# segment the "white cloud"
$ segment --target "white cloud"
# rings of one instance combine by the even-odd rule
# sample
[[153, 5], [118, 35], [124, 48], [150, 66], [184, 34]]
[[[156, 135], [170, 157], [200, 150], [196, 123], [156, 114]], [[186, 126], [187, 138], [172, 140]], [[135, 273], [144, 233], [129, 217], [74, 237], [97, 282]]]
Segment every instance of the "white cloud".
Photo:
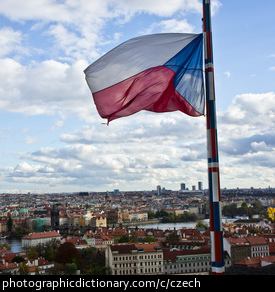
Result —
[[186, 19], [178, 20], [174, 19], [170, 19], [168, 20], [164, 20], [158, 23], [155, 23], [150, 26], [145, 32], [145, 34], [156, 33], [156, 32], [165, 33], [190, 33], [194, 32], [195, 27], [192, 25], [188, 23]]
[[86, 117], [90, 119], [91, 113], [95, 110], [92, 106], [92, 98], [85, 81], [83, 70], [87, 67], [88, 63], [82, 60], [77, 61], [71, 65], [66, 64], [52, 60], [48, 60], [41, 63], [35, 63], [28, 66], [24, 66], [17, 62], [11, 59], [0, 59], [0, 110], [4, 111], [21, 113], [22, 115], [61, 114], [67, 115], [73, 113], [82, 119]]
[[18, 55], [27, 54], [28, 50], [24, 48], [21, 44], [21, 43], [23, 39], [22, 33], [20, 31], [16, 31], [9, 27], [4, 27], [0, 29], [0, 58], [2, 58], [11, 55], [9, 54]]
[[221, 126], [223, 134], [233, 137], [249, 137], [253, 135], [265, 133], [272, 133], [273, 126], [275, 122], [275, 106], [274, 108], [275, 92], [267, 92], [269, 93], [256, 94], [250, 93], [238, 95], [233, 99], [231, 104], [226, 111], [218, 114], [218, 117], [222, 124]]
[[228, 78], [232, 77], [231, 76], [231, 72], [230, 71], [226, 71], [225, 73], [224, 71], [224, 75]]

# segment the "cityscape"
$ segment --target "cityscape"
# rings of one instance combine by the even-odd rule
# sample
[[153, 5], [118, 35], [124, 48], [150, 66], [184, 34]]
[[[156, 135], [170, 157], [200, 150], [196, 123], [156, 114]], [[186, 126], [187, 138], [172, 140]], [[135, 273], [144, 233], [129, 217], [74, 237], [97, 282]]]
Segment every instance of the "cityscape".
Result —
[[[208, 190], [203, 188], [203, 183], [198, 181], [197, 185], [179, 184], [179, 190], [168, 190], [158, 185], [155, 190], [141, 191], [123, 191], [116, 189], [110, 192], [88, 192], [41, 194], [16, 194], [4, 193], [0, 194], [1, 204], [0, 239], [0, 273], [6, 275], [36, 275], [40, 274], [57, 275], [90, 275], [163, 275], [168, 274], [207, 275], [211, 274], [211, 250], [209, 222]], [[224, 253], [226, 274], [275, 274], [275, 188], [270, 187], [259, 189], [252, 188], [242, 189], [221, 189], [223, 219]]]

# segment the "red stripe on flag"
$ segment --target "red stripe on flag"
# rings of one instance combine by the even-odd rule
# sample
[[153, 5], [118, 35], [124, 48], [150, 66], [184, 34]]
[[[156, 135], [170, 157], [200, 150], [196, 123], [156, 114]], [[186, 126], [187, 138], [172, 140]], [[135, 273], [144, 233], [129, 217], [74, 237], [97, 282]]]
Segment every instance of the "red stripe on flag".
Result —
[[108, 88], [95, 93], [93, 93], [94, 102], [101, 117], [106, 118], [110, 121], [118, 118], [128, 116], [142, 110], [146, 110], [160, 113], [163, 112], [170, 112], [179, 110], [191, 116], [202, 116], [175, 90], [174, 83], [175, 72], [164, 66], [158, 66], [144, 71]]

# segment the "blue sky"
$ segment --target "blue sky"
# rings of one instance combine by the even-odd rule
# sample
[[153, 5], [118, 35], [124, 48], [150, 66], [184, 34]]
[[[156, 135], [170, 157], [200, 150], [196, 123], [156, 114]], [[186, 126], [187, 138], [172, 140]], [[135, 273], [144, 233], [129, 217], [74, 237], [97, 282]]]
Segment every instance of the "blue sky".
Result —
[[[0, 12], [0, 140], [1, 144], [0, 173], [0, 192], [39, 192], [110, 191], [116, 188], [123, 190], [153, 190], [158, 185], [175, 190], [179, 189], [180, 183], [185, 182], [188, 188], [200, 181], [207, 187], [206, 141], [205, 117], [192, 118], [178, 112], [161, 114], [142, 112], [129, 117], [111, 122], [109, 127], [102, 125], [103, 120], [97, 114], [91, 94], [85, 81], [83, 70], [91, 63], [107, 51], [130, 38], [145, 34], [167, 32], [201, 33], [202, 8], [200, 0], [131, 0], [94, 0], [90, 1], [70, 0], [59, 1], [47, 0], [1, 0]], [[213, 15], [212, 19], [220, 162], [221, 188], [274, 187], [275, 147], [274, 127], [275, 123], [275, 27], [274, 20], [275, 2], [271, 0], [256, 1], [241, 0], [212, 0]]]

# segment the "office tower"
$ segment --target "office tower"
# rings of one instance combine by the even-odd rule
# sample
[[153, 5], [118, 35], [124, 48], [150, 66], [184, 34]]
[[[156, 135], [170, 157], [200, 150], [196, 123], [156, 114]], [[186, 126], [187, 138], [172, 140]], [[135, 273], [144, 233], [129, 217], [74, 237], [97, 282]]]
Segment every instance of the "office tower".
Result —
[[202, 182], [198, 182], [198, 188], [199, 190], [203, 190], [203, 186]]
[[157, 187], [157, 195], [160, 195], [161, 193], [161, 186], [159, 184]]

